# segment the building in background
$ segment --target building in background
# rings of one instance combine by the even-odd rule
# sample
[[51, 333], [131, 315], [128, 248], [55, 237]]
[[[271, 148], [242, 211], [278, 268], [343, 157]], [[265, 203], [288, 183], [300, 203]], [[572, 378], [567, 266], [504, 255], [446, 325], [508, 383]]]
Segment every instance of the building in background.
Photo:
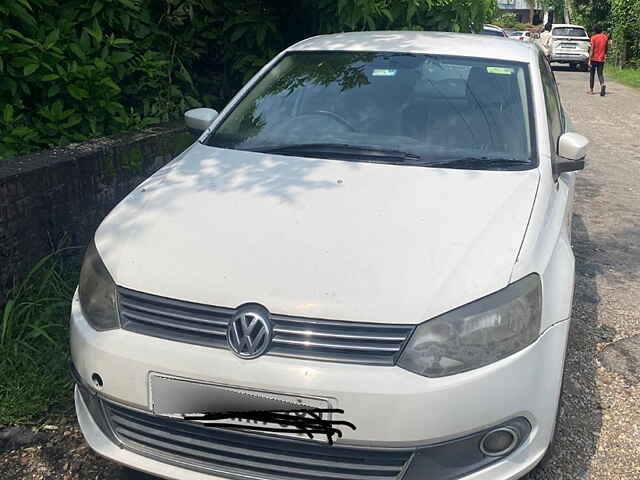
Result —
[[496, 0], [498, 11], [501, 14], [508, 13], [515, 14], [518, 22], [525, 23], [529, 23], [531, 19], [531, 8], [533, 8], [533, 14], [532, 23], [535, 25], [542, 24], [544, 11], [538, 0]]

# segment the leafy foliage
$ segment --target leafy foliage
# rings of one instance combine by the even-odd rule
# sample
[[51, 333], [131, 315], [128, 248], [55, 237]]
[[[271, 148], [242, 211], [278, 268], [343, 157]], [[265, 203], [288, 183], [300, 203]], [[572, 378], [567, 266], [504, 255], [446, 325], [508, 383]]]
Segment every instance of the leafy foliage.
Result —
[[40, 418], [53, 407], [57, 408], [68, 403], [70, 392], [68, 368], [69, 354], [68, 321], [71, 303], [79, 269], [77, 258], [68, 256], [72, 249], [61, 248], [40, 260], [17, 286], [9, 293], [7, 303], [0, 311], [0, 374], [2, 381], [0, 392], [0, 425], [6, 425]]
[[493, 19], [491, 23], [501, 27], [508, 28], [515, 28], [518, 23], [516, 15], [512, 13], [503, 13], [494, 19]]
[[0, 3], [0, 159], [48, 147], [143, 127], [178, 117], [186, 109], [204, 104], [220, 108], [237, 88], [280, 50], [301, 39], [318, 34], [353, 30], [416, 29], [464, 31], [480, 27], [496, 8], [493, 0], [14, 0]]
[[611, 0], [611, 13], [612, 35], [614, 43], [614, 56], [618, 65], [624, 67], [628, 66], [635, 67], [640, 67], [640, 0]]

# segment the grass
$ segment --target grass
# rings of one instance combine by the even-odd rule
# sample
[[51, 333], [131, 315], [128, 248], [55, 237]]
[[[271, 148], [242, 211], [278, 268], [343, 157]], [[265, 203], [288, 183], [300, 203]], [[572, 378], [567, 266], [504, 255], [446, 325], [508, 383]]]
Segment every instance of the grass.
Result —
[[613, 65], [607, 64], [605, 70], [605, 74], [609, 77], [618, 82], [628, 86], [640, 89], [640, 68], [623, 68], [617, 67]]
[[22, 281], [8, 294], [8, 300], [0, 314], [0, 425], [9, 425], [40, 422], [57, 411], [68, 408], [71, 397], [71, 381], [68, 369], [69, 354], [68, 343], [68, 326], [71, 301], [77, 280], [78, 268], [77, 259], [69, 256], [69, 248], [58, 250], [39, 261]]

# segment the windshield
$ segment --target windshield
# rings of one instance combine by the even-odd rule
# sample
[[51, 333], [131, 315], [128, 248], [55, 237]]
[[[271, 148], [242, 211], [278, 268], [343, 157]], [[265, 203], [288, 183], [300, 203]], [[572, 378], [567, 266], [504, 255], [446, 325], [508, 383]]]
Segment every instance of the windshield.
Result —
[[555, 36], [580, 37], [588, 37], [587, 33], [583, 28], [569, 27], [562, 27], [553, 29], [552, 35]]
[[214, 132], [204, 141], [207, 145], [229, 149], [261, 151], [304, 156], [320, 156], [352, 149], [351, 160], [368, 161], [371, 151], [375, 150], [375, 161], [384, 161], [384, 154], [390, 152], [391, 161], [432, 162], [453, 159], [486, 159], [486, 169], [499, 169], [495, 159], [505, 159], [505, 165], [526, 162], [527, 168], [532, 166], [531, 110], [528, 89], [528, 73], [525, 64], [480, 59], [409, 54], [357, 52], [295, 52], [287, 55], [262, 78], [222, 121]]

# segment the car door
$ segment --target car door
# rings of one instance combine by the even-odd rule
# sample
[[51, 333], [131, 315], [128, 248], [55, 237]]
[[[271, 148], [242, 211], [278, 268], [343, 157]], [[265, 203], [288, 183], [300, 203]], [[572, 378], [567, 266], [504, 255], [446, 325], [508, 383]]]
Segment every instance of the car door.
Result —
[[556, 201], [566, 202], [564, 210], [567, 234], [570, 240], [571, 232], [571, 224], [573, 209], [573, 200], [575, 189], [575, 172], [566, 172], [559, 175], [556, 172], [556, 166], [559, 159], [557, 152], [559, 139], [562, 134], [573, 129], [570, 119], [566, 115], [561, 102], [556, 80], [548, 60], [541, 54], [539, 56], [540, 70], [545, 99], [550, 141], [552, 148], [550, 154], [551, 155], [553, 180], [556, 186], [554, 194]]

